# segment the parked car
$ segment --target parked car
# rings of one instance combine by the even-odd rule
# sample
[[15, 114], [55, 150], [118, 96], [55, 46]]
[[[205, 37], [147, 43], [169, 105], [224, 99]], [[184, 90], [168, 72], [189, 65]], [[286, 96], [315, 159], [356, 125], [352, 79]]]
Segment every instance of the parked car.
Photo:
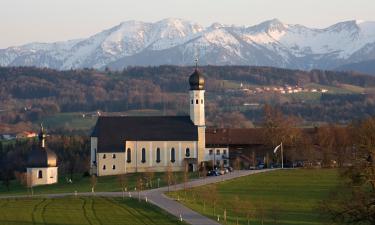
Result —
[[218, 172], [214, 170], [210, 170], [209, 172], [208, 170], [207, 176], [219, 176], [220, 175], [219, 172]]
[[233, 172], [233, 168], [231, 167], [226, 167], [226, 170], [227, 168], [229, 172]]
[[259, 165], [258, 163], [257, 169], [264, 169], [265, 168], [265, 164], [261, 163]]

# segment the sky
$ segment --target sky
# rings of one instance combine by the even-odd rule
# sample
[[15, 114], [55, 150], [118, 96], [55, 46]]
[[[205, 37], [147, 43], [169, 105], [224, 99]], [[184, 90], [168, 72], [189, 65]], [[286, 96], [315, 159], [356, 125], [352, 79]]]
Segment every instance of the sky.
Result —
[[153, 22], [168, 18], [180, 18], [192, 21], [207, 26], [215, 22], [248, 26], [257, 24], [266, 20], [276, 18], [287, 24], [301, 24], [309, 27], [322, 28], [343, 21], [356, 19], [360, 20], [375, 21], [375, 0], [0, 0], [0, 48], [18, 45], [33, 42], [52, 42], [80, 38], [84, 38], [128, 20], [138, 20], [148, 22]]

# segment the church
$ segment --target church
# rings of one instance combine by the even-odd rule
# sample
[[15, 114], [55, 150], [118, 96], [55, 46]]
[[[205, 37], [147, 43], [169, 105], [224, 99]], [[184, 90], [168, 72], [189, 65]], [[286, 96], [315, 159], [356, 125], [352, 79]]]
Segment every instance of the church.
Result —
[[100, 176], [149, 171], [158, 172], [166, 171], [170, 169], [174, 171], [182, 171], [187, 167], [189, 171], [195, 171], [206, 162], [211, 162], [216, 165], [228, 166], [227, 160], [222, 160], [229, 157], [229, 152], [227, 148], [219, 149], [206, 148], [205, 101], [205, 80], [203, 74], [196, 68], [189, 78], [189, 83], [190, 87], [189, 94], [190, 116], [103, 116], [99, 117], [92, 133], [91, 138], [91, 173]]

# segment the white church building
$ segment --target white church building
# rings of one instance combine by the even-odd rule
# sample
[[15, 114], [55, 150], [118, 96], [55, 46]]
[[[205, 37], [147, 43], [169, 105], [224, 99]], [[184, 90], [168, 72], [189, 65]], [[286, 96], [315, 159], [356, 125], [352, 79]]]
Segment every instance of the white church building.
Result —
[[58, 176], [57, 157], [55, 153], [46, 146], [46, 134], [44, 131], [43, 127], [41, 127], [41, 130], [38, 136], [39, 141], [38, 145], [34, 144], [28, 156], [26, 176], [27, 182], [27, 186], [30, 187], [42, 185], [53, 184], [58, 182]]
[[[213, 160], [212, 154], [216, 154], [218, 149], [206, 148], [205, 135], [205, 104], [204, 91], [205, 80], [203, 74], [196, 68], [189, 78], [190, 89], [189, 94], [190, 116], [103, 116], [99, 117], [92, 133], [91, 138], [91, 173], [100, 176], [149, 171], [159, 172], [166, 171], [169, 167], [174, 171], [182, 171], [187, 166], [190, 171], [194, 171], [205, 162]], [[225, 153], [227, 158], [230, 155], [228, 149], [221, 149], [220, 157]], [[214, 164], [218, 165], [221, 163], [215, 160]]]

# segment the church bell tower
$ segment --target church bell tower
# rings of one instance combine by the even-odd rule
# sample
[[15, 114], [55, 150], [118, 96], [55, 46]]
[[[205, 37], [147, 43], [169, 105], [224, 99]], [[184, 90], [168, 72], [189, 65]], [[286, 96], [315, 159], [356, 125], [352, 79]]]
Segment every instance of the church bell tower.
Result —
[[204, 96], [205, 90], [204, 91], [205, 80], [203, 74], [199, 71], [196, 63], [196, 68], [189, 78], [190, 89], [189, 94], [190, 116], [191, 121], [196, 125], [198, 130], [197, 153], [197, 159], [198, 165], [205, 166], [201, 163], [204, 161], [205, 153], [205, 106], [204, 108], [205, 102]]
[[204, 94], [205, 93], [204, 86], [205, 82], [203, 74], [198, 70], [197, 66], [196, 65], [195, 71], [190, 75], [189, 79], [190, 89], [189, 93], [190, 99], [190, 117], [193, 123], [197, 126], [205, 126], [205, 114], [204, 103], [205, 105]]

